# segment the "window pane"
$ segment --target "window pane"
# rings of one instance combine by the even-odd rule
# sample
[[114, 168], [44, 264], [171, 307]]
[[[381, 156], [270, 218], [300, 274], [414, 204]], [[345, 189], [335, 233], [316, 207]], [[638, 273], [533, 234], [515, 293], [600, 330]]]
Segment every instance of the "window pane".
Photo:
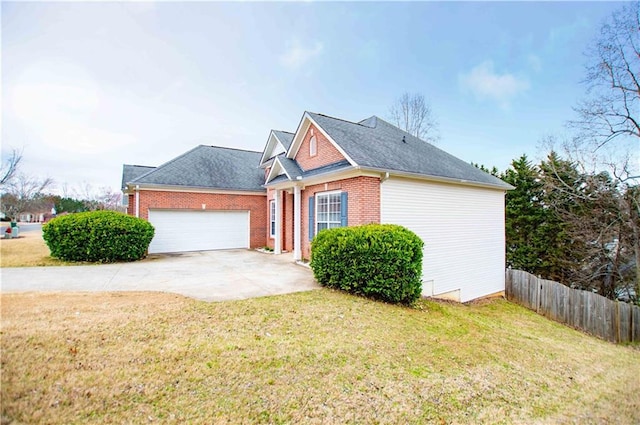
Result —
[[322, 196], [318, 196], [317, 204], [317, 208], [318, 212], [326, 212], [328, 208], [328, 202], [327, 197]]
[[270, 201], [270, 236], [275, 236], [275, 201]]
[[316, 195], [317, 203], [317, 210], [316, 214], [317, 226], [317, 231], [318, 231], [328, 228], [334, 228], [341, 227], [341, 193], [333, 193], [331, 194]]

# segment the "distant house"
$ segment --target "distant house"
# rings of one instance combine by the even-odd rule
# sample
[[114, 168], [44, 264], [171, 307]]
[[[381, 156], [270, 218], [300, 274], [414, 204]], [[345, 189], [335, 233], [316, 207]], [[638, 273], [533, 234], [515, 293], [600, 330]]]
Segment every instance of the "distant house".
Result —
[[156, 235], [150, 246], [150, 252], [163, 252], [270, 246], [277, 253], [290, 250], [296, 260], [310, 257], [310, 241], [317, 232], [327, 228], [372, 223], [393, 223], [407, 226], [424, 240], [423, 295], [453, 298], [464, 302], [504, 290], [505, 241], [504, 230], [504, 194], [512, 186], [374, 116], [359, 122], [351, 122], [305, 111], [295, 132], [271, 131], [262, 153], [210, 146], [200, 146], [156, 168], [125, 165], [123, 171], [123, 188], [128, 200], [128, 213], [147, 219], [156, 227]]

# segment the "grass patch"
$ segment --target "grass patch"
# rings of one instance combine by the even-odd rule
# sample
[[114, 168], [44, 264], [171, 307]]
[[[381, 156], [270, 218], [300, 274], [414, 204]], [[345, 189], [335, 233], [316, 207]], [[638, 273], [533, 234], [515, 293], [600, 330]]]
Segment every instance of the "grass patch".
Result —
[[15, 239], [0, 239], [0, 267], [22, 267], [45, 266], [53, 266], [68, 265], [69, 263], [50, 257], [50, 252], [43, 239], [41, 230], [21, 233], [19, 237]]
[[1, 387], [3, 419], [26, 423], [393, 423], [638, 423], [640, 419], [640, 350], [609, 344], [547, 320], [503, 299], [468, 306], [422, 301], [413, 309], [380, 303], [324, 289], [302, 293], [225, 303], [206, 303], [168, 294], [145, 293], [77, 294], [2, 294], [2, 366]]

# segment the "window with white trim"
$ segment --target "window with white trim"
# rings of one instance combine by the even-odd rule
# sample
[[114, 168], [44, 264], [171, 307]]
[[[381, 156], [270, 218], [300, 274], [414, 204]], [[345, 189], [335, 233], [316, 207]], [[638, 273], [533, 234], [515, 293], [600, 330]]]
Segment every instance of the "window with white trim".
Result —
[[269, 233], [271, 238], [275, 238], [276, 230], [276, 209], [275, 200], [271, 200], [270, 203], [270, 225], [269, 223], [270, 228]]
[[309, 155], [312, 157], [317, 155], [317, 140], [315, 135], [312, 135], [311, 139], [310, 137], [309, 148]]
[[330, 192], [328, 193], [316, 194], [316, 233], [323, 229], [341, 227], [341, 192]]

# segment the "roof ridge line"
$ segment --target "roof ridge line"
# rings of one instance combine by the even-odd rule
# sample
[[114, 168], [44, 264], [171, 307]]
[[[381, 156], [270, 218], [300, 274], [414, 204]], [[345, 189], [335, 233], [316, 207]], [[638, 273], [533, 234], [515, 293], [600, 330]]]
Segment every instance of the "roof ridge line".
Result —
[[356, 125], [362, 125], [357, 122], [350, 121], [342, 118], [335, 117], [328, 115], [325, 114], [308, 111], [307, 110], [308, 113], [317, 115], [328, 118], [344, 122]]
[[257, 153], [261, 153], [261, 151], [257, 151], [246, 149], [230, 147], [211, 145], [206, 145], [200, 144], [193, 149], [185, 153], [185, 154], [192, 151], [197, 148], [200, 147], [204, 147], [222, 149], [239, 151], [244, 152]]
[[123, 166], [137, 167], [152, 168], [157, 168], [157, 166], [142, 165], [136, 164], [123, 164]]
[[[357, 122], [351, 121], [341, 118], [335, 117], [328, 115], [320, 113], [308, 111], [306, 112], [332, 119], [367, 128], [372, 128], [372, 127], [362, 124], [362, 121], [365, 121], [373, 117], [375, 117], [377, 121], [378, 120], [385, 122], [385, 123], [393, 126], [393, 124], [392, 124], [380, 117], [374, 114]], [[396, 126], [395, 126], [393, 127], [400, 128]]]

